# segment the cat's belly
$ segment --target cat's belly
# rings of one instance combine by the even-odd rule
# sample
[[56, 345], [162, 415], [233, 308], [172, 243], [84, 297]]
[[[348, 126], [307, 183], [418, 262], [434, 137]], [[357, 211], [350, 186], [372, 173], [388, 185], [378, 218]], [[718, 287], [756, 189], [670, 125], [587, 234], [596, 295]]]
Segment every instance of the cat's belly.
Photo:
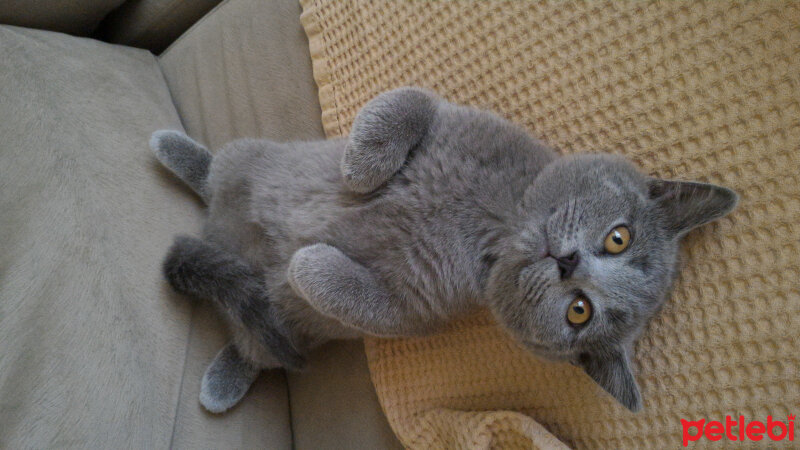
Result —
[[267, 141], [244, 140], [230, 143], [214, 157], [209, 178], [211, 198], [203, 237], [242, 257], [263, 274], [264, 280], [271, 297], [292, 324], [295, 342], [304, 347], [312, 347], [326, 340], [356, 338], [359, 334], [336, 321], [317, 313], [289, 287], [286, 272], [291, 255], [302, 246], [317, 242], [324, 235], [335, 214], [331, 205], [338, 204], [336, 193], [339, 189], [338, 166], [342, 146], [337, 141], [297, 144], [278, 144]]
[[306, 242], [323, 235], [326, 227], [336, 214], [341, 185], [338, 164], [345, 142], [336, 140], [305, 143], [282, 144], [269, 141], [242, 140], [230, 143], [214, 156], [209, 177], [211, 199], [205, 233], [208, 238], [246, 257], [251, 264], [267, 267], [286, 264], [294, 251]]
[[[395, 299], [416, 311], [421, 329], [434, 330], [466, 308], [478, 294], [478, 281], [475, 275], [474, 252], [453, 229], [453, 214], [439, 206], [423, 206], [407, 190], [412, 189], [408, 183], [390, 182], [391, 186], [371, 195], [361, 195], [350, 192], [342, 183], [339, 165], [345, 141], [335, 140], [315, 143], [276, 144], [262, 141], [241, 141], [232, 143], [213, 159], [210, 180], [212, 196], [205, 233], [207, 238], [241, 255], [265, 274], [265, 279], [279, 302], [308, 333], [323, 333], [327, 338], [352, 337], [353, 332], [315, 313], [287, 286], [286, 270], [293, 253], [307, 244], [324, 243], [332, 245], [373, 272]], [[431, 211], [443, 217], [432, 221]]]

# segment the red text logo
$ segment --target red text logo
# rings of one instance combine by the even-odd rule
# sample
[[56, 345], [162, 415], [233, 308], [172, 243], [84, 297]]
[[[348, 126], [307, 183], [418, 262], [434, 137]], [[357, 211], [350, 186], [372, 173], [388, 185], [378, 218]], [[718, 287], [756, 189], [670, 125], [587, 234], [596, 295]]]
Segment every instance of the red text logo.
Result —
[[697, 441], [704, 437], [711, 441], [718, 441], [724, 438], [731, 441], [758, 441], [767, 438], [773, 441], [780, 441], [785, 440], [794, 441], [794, 415], [789, 415], [786, 422], [774, 420], [772, 416], [768, 416], [766, 423], [759, 421], [745, 421], [744, 416], [739, 416], [737, 421], [730, 416], [726, 416], [724, 423], [720, 421], [707, 421], [703, 419], [692, 421], [681, 419], [682, 429], [682, 445], [687, 448], [689, 442]]

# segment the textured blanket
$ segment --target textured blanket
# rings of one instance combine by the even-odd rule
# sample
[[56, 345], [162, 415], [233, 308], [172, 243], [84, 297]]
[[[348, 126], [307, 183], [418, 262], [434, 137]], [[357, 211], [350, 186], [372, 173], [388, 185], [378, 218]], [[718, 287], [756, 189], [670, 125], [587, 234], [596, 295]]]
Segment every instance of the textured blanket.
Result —
[[[690, 234], [684, 246], [684, 267], [673, 296], [639, 341], [635, 359], [645, 402], [644, 411], [633, 415], [617, 404], [579, 370], [563, 364], [541, 362], [523, 351], [483, 313], [463, 320], [441, 335], [422, 339], [366, 340], [373, 381], [392, 427], [406, 446], [413, 448], [553, 447], [562, 443], [578, 447], [607, 448], [638, 447], [671, 448], [682, 445], [682, 420], [725, 420], [726, 415], [760, 421], [800, 413], [800, 288], [800, 150], [800, 3], [782, 2], [465, 2], [411, 2], [304, 0], [303, 22], [309, 38], [327, 135], [346, 135], [358, 109], [376, 93], [405, 84], [433, 88], [451, 100], [497, 111], [565, 153], [586, 150], [625, 154], [653, 175], [719, 183], [736, 189], [743, 197], [738, 210], [727, 218]], [[765, 440], [772, 447], [794, 443]]]

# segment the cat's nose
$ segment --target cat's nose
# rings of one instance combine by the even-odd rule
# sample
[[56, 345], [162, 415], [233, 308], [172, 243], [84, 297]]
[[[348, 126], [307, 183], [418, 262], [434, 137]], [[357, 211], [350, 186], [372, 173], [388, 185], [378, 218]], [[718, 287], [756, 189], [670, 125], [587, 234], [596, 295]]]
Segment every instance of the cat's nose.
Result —
[[559, 257], [555, 257], [558, 266], [560, 271], [561, 277], [563, 279], [569, 278], [573, 273], [578, 265], [580, 261], [580, 256], [576, 251], [566, 256]]

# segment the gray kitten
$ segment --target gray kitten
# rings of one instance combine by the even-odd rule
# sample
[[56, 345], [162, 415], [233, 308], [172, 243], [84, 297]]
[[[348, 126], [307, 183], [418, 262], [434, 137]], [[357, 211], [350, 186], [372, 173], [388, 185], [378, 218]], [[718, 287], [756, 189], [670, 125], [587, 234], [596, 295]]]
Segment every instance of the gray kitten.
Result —
[[349, 138], [315, 142], [278, 143], [262, 140], [237, 140], [213, 155], [179, 131], [158, 131], [150, 141], [157, 158], [208, 202], [208, 218], [202, 238], [178, 237], [163, 263], [166, 277], [177, 291], [213, 301], [233, 332], [233, 343], [222, 350], [203, 376], [200, 402], [210, 411], [221, 412], [237, 404], [261, 369], [301, 367], [306, 351], [328, 340], [362, 336], [412, 336], [433, 333], [455, 317], [486, 306], [501, 325], [534, 354], [576, 364], [626, 407], [638, 411], [642, 401], [629, 362], [634, 340], [664, 302], [676, 275], [680, 239], [691, 229], [724, 216], [736, 206], [738, 196], [729, 189], [709, 184], [659, 180], [643, 175], [621, 157], [597, 154], [561, 157], [516, 126], [488, 112], [451, 104], [424, 89], [404, 88], [378, 95], [359, 112]]

